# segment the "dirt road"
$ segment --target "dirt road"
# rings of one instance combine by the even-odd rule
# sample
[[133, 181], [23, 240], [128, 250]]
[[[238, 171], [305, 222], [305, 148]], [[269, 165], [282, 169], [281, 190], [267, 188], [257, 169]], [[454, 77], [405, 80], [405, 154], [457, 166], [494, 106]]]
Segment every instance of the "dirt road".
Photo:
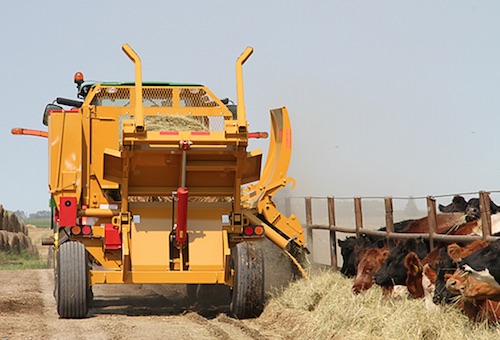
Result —
[[280, 334], [273, 330], [264, 329], [258, 320], [236, 320], [228, 317], [225, 313], [227, 306], [211, 306], [207, 307], [191, 306], [186, 296], [184, 285], [161, 286], [157, 285], [99, 285], [94, 287], [94, 302], [88, 318], [79, 320], [69, 320], [59, 319], [53, 294], [53, 282], [52, 269], [39, 270], [0, 271], [0, 339], [154, 339], [281, 339]]

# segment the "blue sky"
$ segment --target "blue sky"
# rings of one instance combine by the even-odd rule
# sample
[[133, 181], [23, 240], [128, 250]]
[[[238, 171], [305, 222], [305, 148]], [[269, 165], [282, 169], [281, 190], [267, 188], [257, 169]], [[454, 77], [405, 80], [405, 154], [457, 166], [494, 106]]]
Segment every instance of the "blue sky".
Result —
[[[48, 209], [47, 164], [47, 144], [45, 139], [9, 134], [12, 127], [42, 129], [41, 119], [44, 106], [58, 97], [75, 98], [74, 73], [81, 70], [88, 80], [133, 80], [134, 68], [121, 50], [122, 43], [129, 43], [143, 60], [143, 80], [204, 83], [219, 97], [236, 98], [234, 62], [247, 45], [253, 46], [255, 51], [244, 67], [245, 97], [248, 119], [252, 130], [269, 130], [269, 108], [287, 106], [292, 120], [294, 149], [289, 174], [298, 181], [292, 196], [423, 196], [500, 189], [500, 161], [497, 156], [500, 124], [500, 66], [500, 3], [496, 1], [218, 1], [92, 1], [25, 1], [4, 3], [0, 12], [1, 73], [0, 94], [2, 101], [0, 136], [2, 159], [0, 166], [0, 202], [6, 209], [33, 212]], [[253, 142], [252, 147], [267, 150], [267, 142]]]

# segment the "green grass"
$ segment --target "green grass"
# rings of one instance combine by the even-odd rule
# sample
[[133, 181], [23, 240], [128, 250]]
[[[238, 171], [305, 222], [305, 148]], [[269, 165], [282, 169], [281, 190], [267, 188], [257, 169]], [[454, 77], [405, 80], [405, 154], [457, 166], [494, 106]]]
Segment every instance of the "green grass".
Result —
[[36, 269], [47, 269], [47, 262], [39, 257], [41, 256], [31, 254], [25, 251], [24, 251], [19, 254], [8, 253], [4, 252], [0, 252], [0, 270], [13, 270]]
[[34, 225], [39, 228], [50, 228], [50, 218], [27, 218], [29, 219], [25, 219], [24, 222], [26, 225], [30, 224]]

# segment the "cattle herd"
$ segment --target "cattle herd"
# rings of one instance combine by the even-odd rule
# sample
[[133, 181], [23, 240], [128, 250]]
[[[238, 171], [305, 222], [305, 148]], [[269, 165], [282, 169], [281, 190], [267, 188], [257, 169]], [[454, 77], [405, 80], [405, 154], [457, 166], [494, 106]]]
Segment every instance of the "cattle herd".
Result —
[[[423, 299], [428, 309], [437, 308], [438, 304], [455, 303], [473, 321], [487, 321], [493, 324], [500, 322], [500, 239], [492, 242], [480, 240], [467, 244], [437, 242], [431, 251], [428, 240], [416, 238], [398, 241], [388, 240], [384, 237], [362, 235], [357, 237], [350, 237], [338, 241], [343, 259], [341, 273], [346, 276], [355, 278], [352, 290], [354, 294], [359, 294], [376, 284], [382, 287], [384, 294], [390, 295], [404, 287], [412, 298]], [[455, 196], [448, 206], [439, 205], [440, 214], [437, 214], [437, 232], [442, 234], [457, 235], [482, 235], [479, 201], [476, 197], [467, 201], [461, 196]], [[415, 220], [406, 220], [394, 224], [394, 231], [408, 233], [426, 233], [429, 229], [428, 218]], [[500, 237], [500, 207], [490, 201], [491, 219], [491, 235]]]

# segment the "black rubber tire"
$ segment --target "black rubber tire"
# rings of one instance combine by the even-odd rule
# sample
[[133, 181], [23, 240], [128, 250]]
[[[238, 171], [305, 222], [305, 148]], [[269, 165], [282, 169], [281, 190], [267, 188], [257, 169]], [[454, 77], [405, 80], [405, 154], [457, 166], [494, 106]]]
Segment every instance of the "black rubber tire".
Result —
[[258, 317], [262, 313], [264, 306], [264, 260], [261, 246], [258, 241], [245, 241], [239, 243], [231, 249], [231, 269], [234, 270], [234, 282], [231, 295], [230, 312], [233, 317], [241, 319]]
[[84, 246], [81, 242], [69, 241], [59, 246], [57, 253], [57, 268], [56, 283], [57, 287], [56, 292], [57, 307], [58, 313], [61, 318], [83, 318], [87, 316], [91, 297], [89, 286], [89, 276], [88, 257]]

